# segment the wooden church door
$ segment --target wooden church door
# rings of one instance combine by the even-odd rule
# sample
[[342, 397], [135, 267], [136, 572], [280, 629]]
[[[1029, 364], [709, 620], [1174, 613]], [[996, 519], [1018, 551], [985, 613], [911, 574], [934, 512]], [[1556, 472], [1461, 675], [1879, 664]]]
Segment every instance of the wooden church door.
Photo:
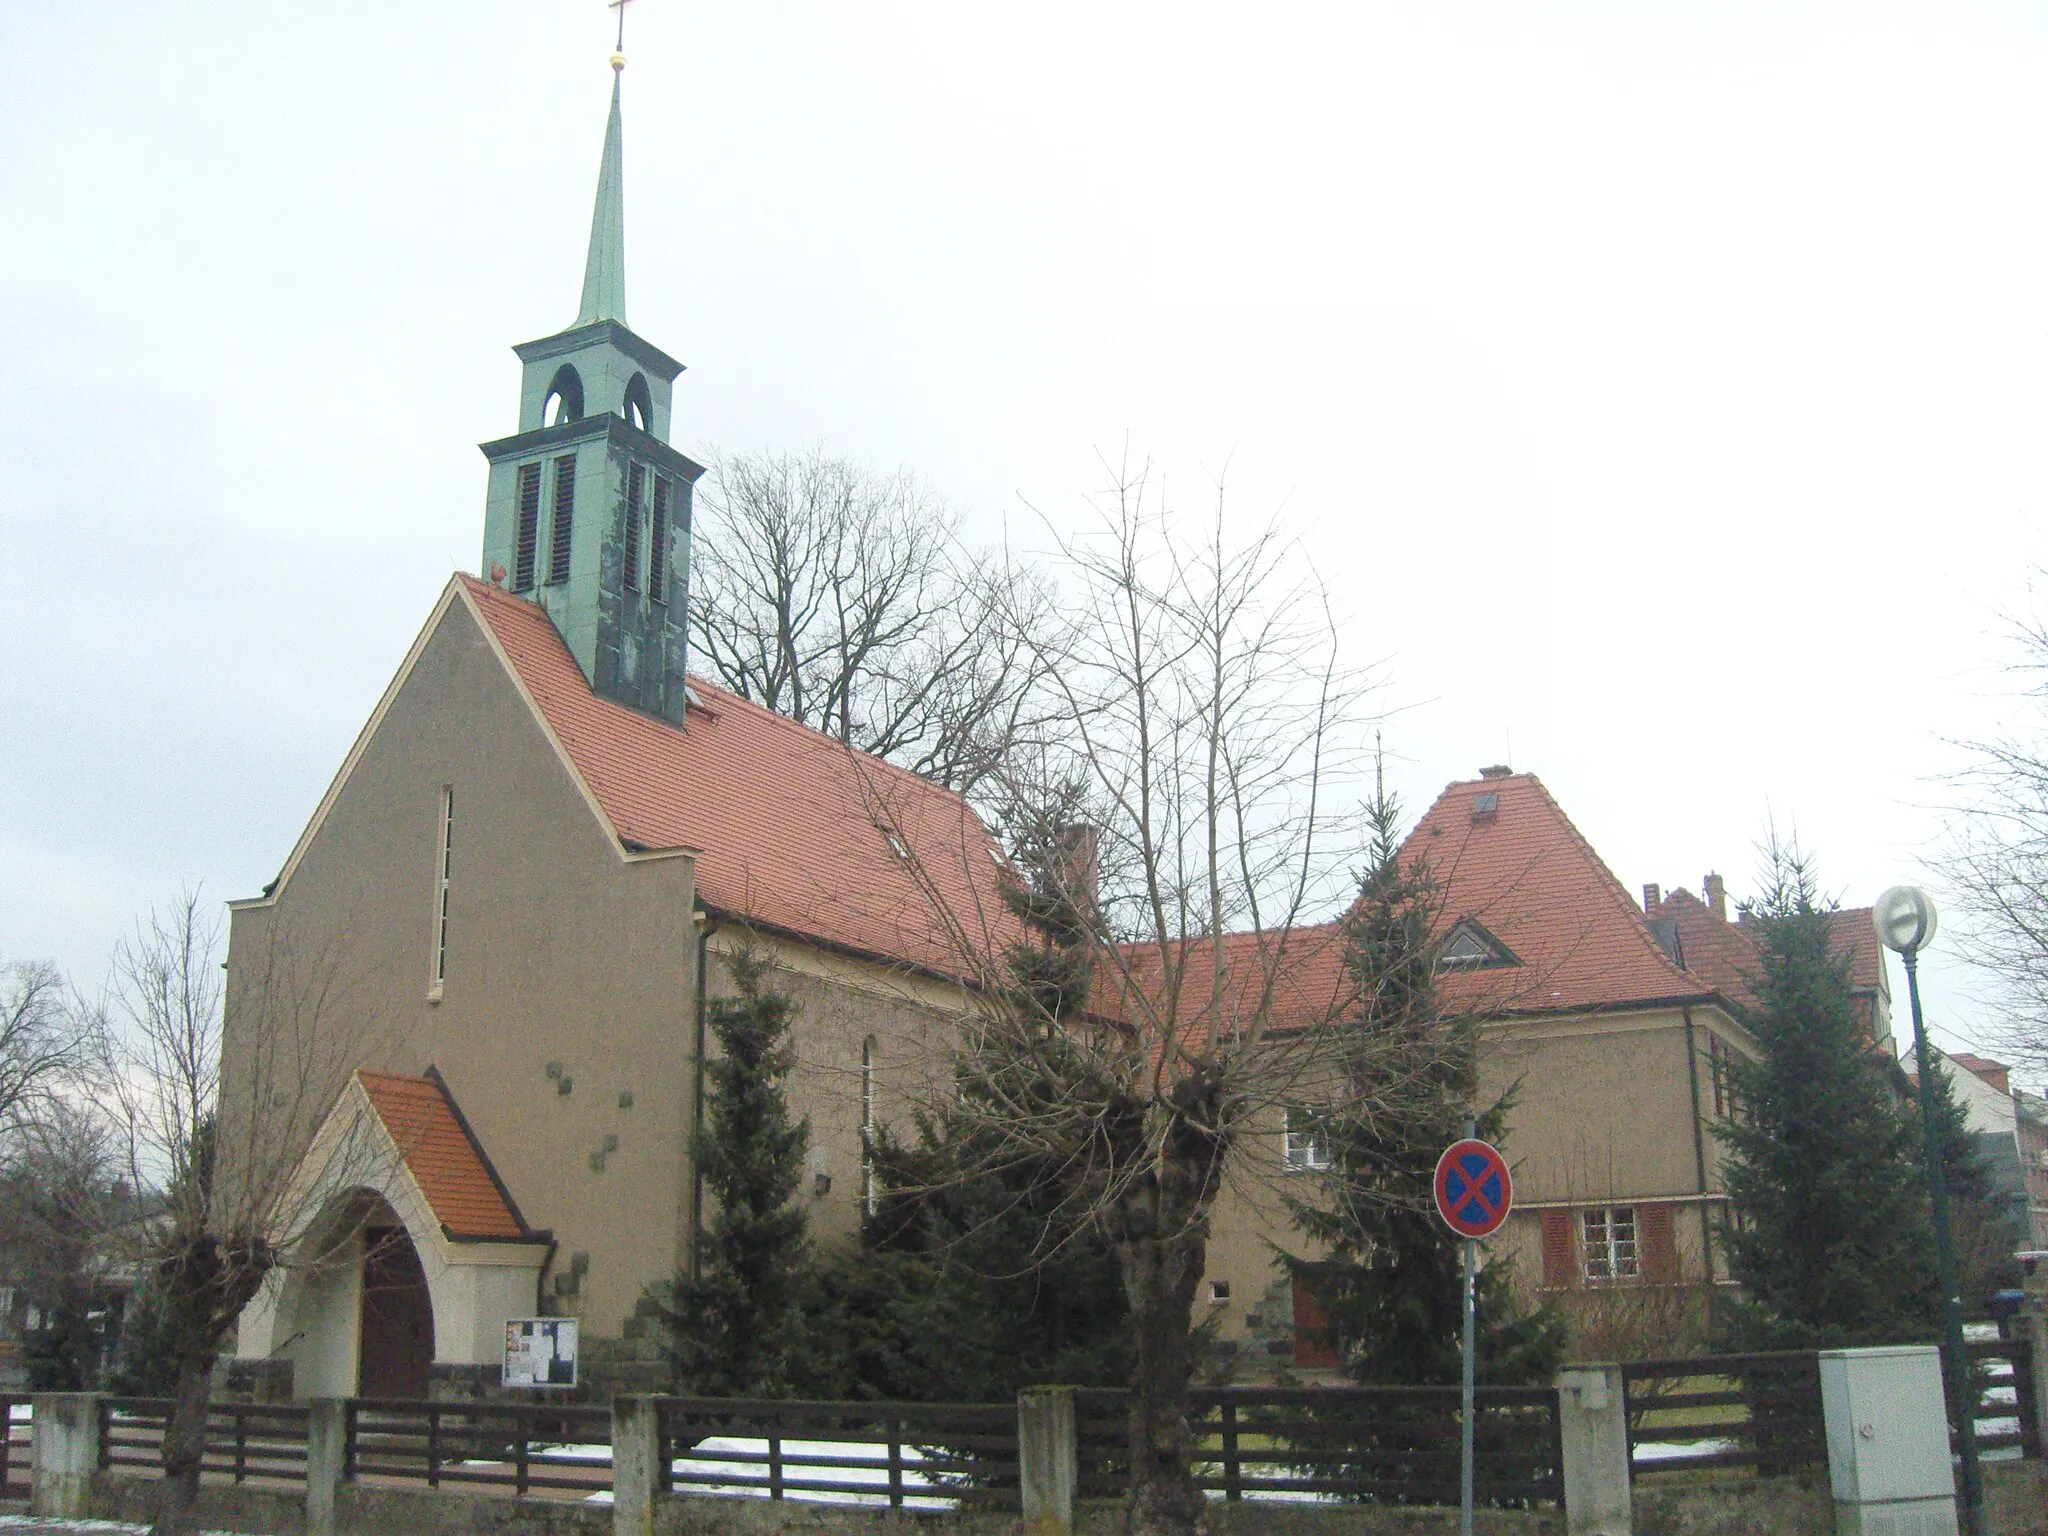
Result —
[[429, 1392], [429, 1369], [434, 1349], [432, 1304], [422, 1266], [410, 1237], [402, 1228], [366, 1228], [366, 1253], [363, 1277], [359, 1356], [359, 1395], [366, 1398], [425, 1399]]

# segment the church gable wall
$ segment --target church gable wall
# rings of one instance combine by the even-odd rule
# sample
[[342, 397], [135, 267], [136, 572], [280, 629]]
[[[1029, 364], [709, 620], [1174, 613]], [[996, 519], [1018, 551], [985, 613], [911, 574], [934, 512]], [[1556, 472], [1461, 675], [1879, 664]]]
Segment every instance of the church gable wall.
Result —
[[[529, 1225], [553, 1231], [560, 1249], [553, 1273], [570, 1274], [576, 1253], [588, 1255], [569, 1295], [548, 1294], [549, 1309], [582, 1315], [589, 1334], [618, 1335], [646, 1285], [669, 1278], [686, 1249], [695, 977], [693, 861], [687, 856], [623, 858], [465, 604], [448, 604], [271, 901], [242, 904], [234, 914], [229, 975], [232, 1031], [238, 981], [276, 932], [335, 948], [344, 1003], [329, 1010], [365, 1036], [356, 1064], [415, 1074], [436, 1065]], [[454, 795], [444, 979], [433, 997], [444, 790]]]

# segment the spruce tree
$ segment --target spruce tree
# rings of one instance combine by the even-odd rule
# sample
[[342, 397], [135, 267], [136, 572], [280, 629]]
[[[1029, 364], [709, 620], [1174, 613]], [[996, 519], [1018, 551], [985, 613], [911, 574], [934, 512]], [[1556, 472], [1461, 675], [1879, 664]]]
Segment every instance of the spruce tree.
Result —
[[1730, 1155], [1725, 1173], [1734, 1221], [1723, 1237], [1731, 1272], [1745, 1296], [1723, 1319], [1724, 1341], [1736, 1348], [1833, 1347], [1933, 1339], [1939, 1324], [1939, 1287], [1932, 1264], [1931, 1220], [1915, 1109], [1897, 1089], [1892, 1060], [1875, 1050], [1853, 1000], [1847, 955], [1837, 949], [1811, 860], [1797, 846], [1768, 843], [1760, 897], [1749, 911], [1758, 935], [1758, 965], [1751, 984], [1759, 1003], [1749, 1022], [1762, 1056], [1728, 1065], [1738, 1111], [1715, 1130]]
[[[1381, 787], [1368, 806], [1370, 862], [1344, 926], [1348, 963], [1361, 998], [1356, 1029], [1374, 1042], [1360, 1057], [1383, 1079], [1391, 1062], [1399, 1082], [1366, 1080], [1362, 1066], [1342, 1083], [1339, 1106], [1322, 1118], [1330, 1166], [1289, 1202], [1293, 1223], [1321, 1253], [1315, 1260], [1286, 1256], [1288, 1267], [1324, 1310], [1347, 1370], [1359, 1380], [1390, 1384], [1442, 1384], [1459, 1379], [1462, 1347], [1462, 1244], [1433, 1209], [1433, 1175], [1442, 1150], [1462, 1136], [1477, 1094], [1476, 1022], [1443, 1016], [1436, 989], [1442, 891], [1425, 858], [1401, 859], [1398, 802]], [[1496, 1259], [1476, 1280], [1477, 1372], [1488, 1382], [1518, 1382], [1548, 1378], [1562, 1353], [1564, 1325], [1548, 1308], [1525, 1312], [1517, 1296], [1508, 1262]], [[1506, 1096], [1476, 1115], [1479, 1135], [1500, 1146], [1511, 1099]]]
[[809, 1122], [791, 1122], [784, 1083], [796, 1060], [790, 1037], [792, 1003], [767, 984], [764, 962], [744, 952], [731, 962], [737, 995], [710, 1003], [706, 1020], [719, 1052], [704, 1068], [710, 1083], [705, 1128], [695, 1143], [697, 1164], [718, 1208], [703, 1234], [700, 1272], [673, 1285], [667, 1306], [678, 1378], [690, 1389], [704, 1394], [773, 1394], [787, 1389], [800, 1298], [808, 1261], [807, 1216], [795, 1198], [808, 1145]]
[[918, 1115], [909, 1141], [881, 1133], [872, 1152], [883, 1193], [858, 1252], [836, 1255], [820, 1269], [809, 1321], [810, 1390], [830, 1395], [1002, 1400], [1029, 1384], [1113, 1385], [1126, 1375], [1128, 1308], [1116, 1257], [1100, 1231], [1083, 1221], [1066, 1164], [1038, 1149], [1011, 1145], [1001, 1123], [1019, 1097], [1056, 1096], [1072, 1077], [1060, 1049], [1069, 1018], [1087, 1004], [1100, 925], [1094, 894], [1094, 839], [1072, 787], [1056, 787], [1003, 817], [1010, 857], [999, 889], [1020, 930], [1007, 955], [1007, 1003], [1019, 1027], [979, 1031], [956, 1065], [953, 1101], [942, 1111]]

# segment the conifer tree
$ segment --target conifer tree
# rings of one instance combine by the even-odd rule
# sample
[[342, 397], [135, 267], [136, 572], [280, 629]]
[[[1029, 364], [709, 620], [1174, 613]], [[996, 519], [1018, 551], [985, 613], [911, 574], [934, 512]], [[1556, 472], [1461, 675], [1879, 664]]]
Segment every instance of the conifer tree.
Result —
[[1737, 1058], [1728, 1067], [1739, 1111], [1715, 1130], [1730, 1154], [1726, 1178], [1735, 1221], [1722, 1237], [1732, 1273], [1745, 1296], [1723, 1319], [1724, 1341], [1737, 1348], [1852, 1346], [1933, 1338], [1939, 1321], [1939, 1286], [1933, 1270], [1931, 1222], [1914, 1109], [1896, 1089], [1893, 1062], [1875, 1049], [1853, 1000], [1847, 956], [1836, 948], [1811, 859], [1798, 846], [1768, 843], [1761, 896], [1749, 912], [1758, 929], [1758, 966], [1751, 985], [1760, 1003], [1749, 1023], [1763, 1054], [1754, 1063]]
[[881, 1133], [872, 1152], [884, 1193], [858, 1253], [838, 1255], [822, 1269], [807, 1333], [814, 1373], [807, 1389], [844, 1395], [998, 1400], [1029, 1384], [1114, 1385], [1124, 1376], [1129, 1313], [1115, 1257], [1100, 1232], [1087, 1224], [1061, 1161], [1036, 1149], [1007, 1146], [996, 1126], [1026, 1079], [1025, 1096], [1057, 1093], [1066, 1076], [1058, 1045], [1067, 1020], [1087, 1004], [1099, 918], [1093, 897], [1095, 847], [1078, 794], [1071, 786], [1055, 786], [1009, 808], [1001, 821], [1010, 855], [999, 889], [1022, 931], [1005, 959], [1018, 1015], [1034, 1025], [1025, 1038], [1002, 1031], [980, 1033], [956, 1062], [954, 1101], [942, 1111], [919, 1113], [907, 1142]]
[[675, 1283], [666, 1309], [673, 1332], [673, 1359], [679, 1378], [689, 1389], [708, 1394], [772, 1394], [788, 1387], [790, 1355], [809, 1254], [806, 1212], [795, 1202], [809, 1139], [809, 1121], [791, 1122], [784, 1083], [796, 1060], [790, 1037], [792, 1003], [767, 984], [765, 963], [744, 952], [731, 961], [737, 995], [710, 1003], [707, 1021], [719, 1053], [704, 1069], [710, 1081], [705, 1128], [697, 1140], [695, 1157], [718, 1208], [703, 1234], [700, 1272]]
[[[1322, 1306], [1347, 1371], [1362, 1381], [1393, 1384], [1442, 1384], [1459, 1379], [1462, 1342], [1462, 1243], [1434, 1212], [1434, 1169], [1443, 1149], [1462, 1136], [1477, 1093], [1475, 1021], [1443, 1016], [1436, 989], [1441, 890], [1425, 858], [1401, 859], [1398, 802], [1380, 786], [1368, 808], [1370, 862], [1344, 926], [1347, 956], [1360, 996], [1358, 1029], [1380, 1037], [1370, 1056], [1382, 1088], [1359, 1083], [1342, 1096], [1343, 1108], [1322, 1118], [1330, 1162], [1305, 1193], [1289, 1198], [1293, 1224], [1322, 1252], [1318, 1259], [1287, 1258], [1288, 1267]], [[1515, 1294], [1509, 1262], [1496, 1260], [1477, 1278], [1478, 1372], [1488, 1382], [1516, 1382], [1548, 1377], [1562, 1353], [1564, 1324], [1547, 1308], [1527, 1313]], [[1511, 1094], [1476, 1115], [1480, 1136], [1500, 1145]], [[1406, 1070], [1387, 1075], [1389, 1036]]]

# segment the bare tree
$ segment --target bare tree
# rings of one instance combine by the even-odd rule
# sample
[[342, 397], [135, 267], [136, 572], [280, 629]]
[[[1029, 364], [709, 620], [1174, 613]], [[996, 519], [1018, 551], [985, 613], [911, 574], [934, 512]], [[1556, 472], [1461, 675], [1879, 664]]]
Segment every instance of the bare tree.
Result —
[[694, 541], [690, 621], [695, 652], [719, 683], [762, 705], [951, 787], [966, 788], [1036, 700], [1034, 667], [1042, 658], [1028, 640], [1043, 628], [1044, 591], [1033, 579], [998, 554], [970, 552], [960, 541], [958, 515], [907, 470], [885, 475], [814, 448], [798, 453], [741, 454], [720, 459], [700, 494], [705, 517]]
[[16, 1127], [49, 1104], [56, 1089], [74, 1076], [85, 1058], [83, 1030], [61, 973], [51, 962], [19, 961], [0, 965], [0, 1133]]
[[[1057, 544], [1062, 626], [1024, 641], [1057, 706], [1042, 723], [1018, 734], [992, 768], [982, 797], [1004, 804], [1010, 856], [995, 899], [970, 866], [988, 853], [971, 833], [956, 840], [970, 865], [942, 870], [914, 850], [937, 845], [929, 836], [899, 838], [974, 985], [958, 1061], [930, 1075], [925, 1115], [967, 1127], [983, 1166], [1055, 1168], [1071, 1223], [1093, 1225], [1116, 1251], [1132, 1318], [1131, 1485], [1124, 1516], [1130, 1532], [1190, 1532], [1205, 1524], [1184, 1400], [1193, 1368], [1193, 1301], [1205, 1265], [1209, 1215], [1249, 1129], [1288, 1103], [1344, 1097], [1352, 1114], [1422, 1088], [1412, 1041], [1388, 1041], [1384, 1062], [1357, 1032], [1358, 994], [1327, 918], [1340, 906], [1356, 844], [1345, 780], [1364, 763], [1364, 677], [1342, 666], [1324, 593], [1273, 527], [1233, 543], [1219, 492], [1213, 517], [1184, 534], [1142, 471], [1122, 474], [1087, 532]], [[899, 810], [876, 780], [874, 814], [892, 826]]]
[[2019, 654], [2013, 670], [2022, 681], [2023, 707], [1999, 735], [1963, 744], [1973, 760], [1950, 781], [1961, 797], [1950, 819], [1948, 843], [1938, 863], [1970, 921], [1957, 925], [1958, 947], [1998, 982], [2010, 1005], [1998, 1044], [2037, 1074], [2048, 1073], [2048, 620], [2036, 615], [2013, 625]]
[[[164, 1495], [153, 1529], [164, 1536], [189, 1528], [200, 1478], [211, 1373], [247, 1304], [280, 1267], [311, 1248], [314, 1225], [375, 1154], [364, 1125], [334, 1123], [338, 1094], [364, 1050], [365, 1027], [337, 990], [340, 944], [302, 943], [286, 930], [274, 931], [238, 975], [231, 1009], [224, 1010], [220, 926], [192, 890], [144, 921], [118, 951], [100, 1029], [106, 1097], [132, 1181], [161, 1191], [160, 1207], [133, 1235], [155, 1278], [178, 1356], [175, 1399], [164, 1441]], [[237, 1037], [224, 1071], [224, 1035]]]
[[132, 1203], [107, 1122], [88, 1102], [54, 1096], [14, 1129], [0, 1164], [0, 1261], [39, 1319], [27, 1338], [30, 1385], [37, 1390], [78, 1391], [91, 1389], [119, 1318], [117, 1293], [128, 1277], [119, 1246], [109, 1240]]

